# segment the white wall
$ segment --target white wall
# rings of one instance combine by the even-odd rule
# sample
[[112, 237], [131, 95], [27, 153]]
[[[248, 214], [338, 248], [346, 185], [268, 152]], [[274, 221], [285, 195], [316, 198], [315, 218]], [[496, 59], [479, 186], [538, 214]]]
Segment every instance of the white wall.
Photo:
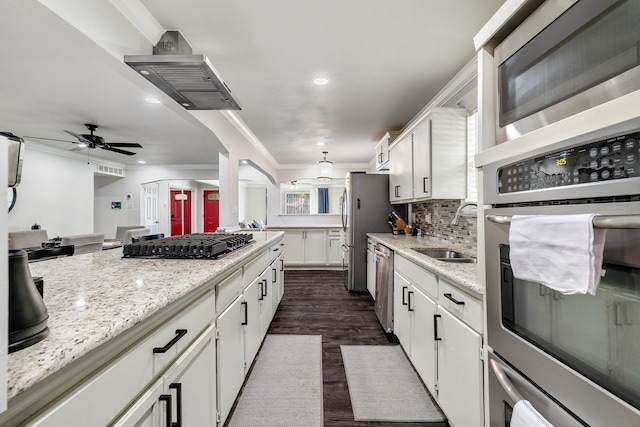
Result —
[[95, 164], [87, 164], [87, 160], [57, 154], [41, 145], [27, 141], [22, 172], [22, 181], [18, 188], [17, 203], [8, 217], [8, 231], [28, 230], [36, 222], [46, 229], [49, 237], [88, 233], [94, 232], [94, 205], [93, 201]]

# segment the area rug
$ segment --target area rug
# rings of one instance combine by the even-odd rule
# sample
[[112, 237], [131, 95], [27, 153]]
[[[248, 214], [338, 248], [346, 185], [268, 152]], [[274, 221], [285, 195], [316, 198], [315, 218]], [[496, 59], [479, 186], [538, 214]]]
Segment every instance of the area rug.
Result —
[[444, 421], [445, 417], [430, 396], [400, 347], [396, 345], [379, 346], [373, 345], [342, 345], [341, 349], [355, 421], [419, 422], [437, 422]]
[[259, 353], [253, 368], [239, 398], [228, 425], [230, 427], [264, 426], [295, 427], [323, 426], [322, 348], [322, 335], [284, 335], [268, 334]]

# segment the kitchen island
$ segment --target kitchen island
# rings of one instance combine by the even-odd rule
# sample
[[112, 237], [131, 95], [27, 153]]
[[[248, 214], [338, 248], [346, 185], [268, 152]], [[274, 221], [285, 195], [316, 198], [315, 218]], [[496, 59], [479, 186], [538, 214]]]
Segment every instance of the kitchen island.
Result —
[[[245, 285], [242, 272], [258, 275], [272, 259], [273, 248], [282, 242], [283, 233], [253, 231], [254, 242], [214, 260], [140, 259], [122, 258], [122, 251], [113, 250], [36, 262], [29, 264], [32, 276], [42, 276], [44, 280], [44, 301], [49, 313], [50, 336], [42, 341], [8, 356], [8, 409], [0, 418], [2, 426], [18, 412], [36, 412], [62, 396], [89, 376], [157, 329], [178, 313], [184, 312], [208, 295], [212, 303], [200, 310], [207, 313], [207, 322], [211, 322], [226, 308], [219, 303], [218, 293], [223, 293], [225, 305], [240, 293]], [[219, 284], [228, 282], [231, 276], [239, 278], [239, 286], [229, 286], [222, 291]], [[195, 340], [193, 335], [186, 343]], [[253, 263], [258, 266], [246, 268]]]

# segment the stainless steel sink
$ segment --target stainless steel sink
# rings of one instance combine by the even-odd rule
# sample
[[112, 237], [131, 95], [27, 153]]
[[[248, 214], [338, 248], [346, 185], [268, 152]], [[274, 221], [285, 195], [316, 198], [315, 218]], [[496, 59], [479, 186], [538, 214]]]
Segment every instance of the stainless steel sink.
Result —
[[462, 253], [444, 248], [411, 248], [411, 249], [424, 255], [428, 256], [437, 260], [446, 262], [469, 263], [476, 263], [476, 258]]

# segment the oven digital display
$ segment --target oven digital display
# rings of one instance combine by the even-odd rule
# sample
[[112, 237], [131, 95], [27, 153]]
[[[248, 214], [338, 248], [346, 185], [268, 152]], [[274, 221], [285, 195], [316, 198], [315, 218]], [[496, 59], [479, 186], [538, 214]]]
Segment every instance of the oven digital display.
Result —
[[498, 170], [498, 193], [509, 193], [584, 184], [602, 181], [640, 177], [640, 131], [636, 133], [621, 135], [588, 144], [533, 158], [506, 166]]

